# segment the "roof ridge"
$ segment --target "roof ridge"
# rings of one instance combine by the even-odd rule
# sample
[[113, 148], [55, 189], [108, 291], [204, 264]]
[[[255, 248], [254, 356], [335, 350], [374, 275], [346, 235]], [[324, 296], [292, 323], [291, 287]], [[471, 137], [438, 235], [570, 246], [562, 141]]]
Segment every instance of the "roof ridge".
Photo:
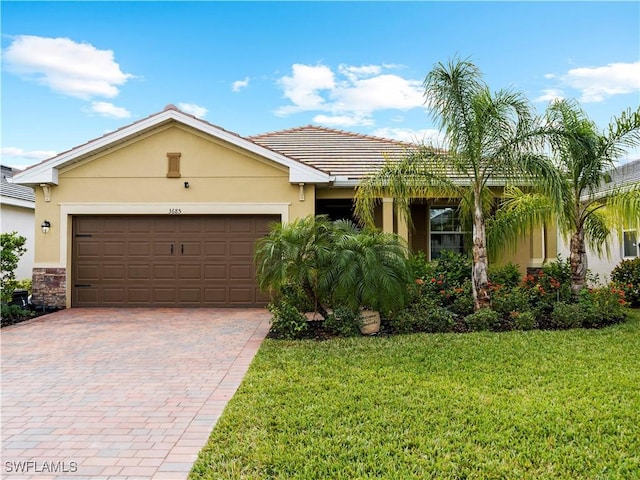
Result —
[[250, 139], [258, 139], [266, 137], [273, 136], [278, 134], [291, 133], [298, 131], [302, 131], [306, 129], [313, 129], [332, 133], [336, 133], [353, 137], [384, 142], [400, 146], [407, 146], [416, 147], [415, 143], [398, 140], [366, 134], [359, 133], [312, 124], [287, 129], [272, 131], [261, 134], [249, 136]]

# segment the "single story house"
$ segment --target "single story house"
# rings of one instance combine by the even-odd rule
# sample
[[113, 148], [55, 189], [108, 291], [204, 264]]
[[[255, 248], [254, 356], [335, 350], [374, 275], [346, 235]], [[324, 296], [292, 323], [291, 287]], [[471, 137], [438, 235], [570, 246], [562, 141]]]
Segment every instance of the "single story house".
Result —
[[26, 251], [20, 259], [15, 275], [17, 280], [31, 279], [34, 262], [34, 221], [35, 199], [34, 190], [29, 187], [12, 183], [12, 177], [21, 170], [2, 165], [1, 169], [0, 190], [0, 229], [2, 233], [9, 233], [14, 232], [26, 238], [25, 246]]
[[[59, 307], [130, 306], [261, 306], [267, 301], [256, 286], [253, 256], [254, 241], [265, 235], [271, 222], [288, 221], [311, 214], [327, 214], [332, 218], [351, 217], [354, 188], [362, 178], [391, 158], [404, 155], [412, 144], [314, 126], [308, 126], [244, 138], [168, 105], [164, 110], [32, 166], [15, 178], [16, 182], [36, 188], [36, 254], [33, 274], [35, 303]], [[427, 199], [416, 203], [412, 211], [413, 230], [394, 213], [393, 198], [382, 198], [376, 213], [377, 225], [385, 231], [396, 232], [415, 250], [423, 250], [434, 258], [442, 248], [459, 248], [462, 233], [452, 205]], [[545, 259], [556, 258], [556, 236], [539, 229], [523, 240], [516, 253], [504, 258], [527, 268], [540, 266]]]

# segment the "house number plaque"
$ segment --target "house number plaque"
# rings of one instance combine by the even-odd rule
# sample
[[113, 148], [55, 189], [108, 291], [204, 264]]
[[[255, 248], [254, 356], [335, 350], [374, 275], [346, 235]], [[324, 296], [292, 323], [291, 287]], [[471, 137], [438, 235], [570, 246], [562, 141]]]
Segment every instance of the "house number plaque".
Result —
[[168, 214], [171, 215], [180, 215], [182, 212], [182, 210], [178, 208], [169, 208]]

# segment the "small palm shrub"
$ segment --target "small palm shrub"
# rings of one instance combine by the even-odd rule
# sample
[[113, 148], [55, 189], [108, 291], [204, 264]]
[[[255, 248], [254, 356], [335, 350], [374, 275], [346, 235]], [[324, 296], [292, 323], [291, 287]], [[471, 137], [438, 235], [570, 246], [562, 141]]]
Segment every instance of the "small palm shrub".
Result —
[[626, 301], [633, 307], [640, 307], [640, 257], [628, 260], [624, 260], [617, 265], [612, 271], [611, 276], [612, 281], [617, 283], [624, 292]]

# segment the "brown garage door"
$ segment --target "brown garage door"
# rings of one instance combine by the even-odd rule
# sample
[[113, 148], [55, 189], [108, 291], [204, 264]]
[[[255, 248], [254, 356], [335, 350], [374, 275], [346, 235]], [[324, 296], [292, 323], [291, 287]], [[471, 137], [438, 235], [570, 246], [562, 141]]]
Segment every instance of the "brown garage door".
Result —
[[204, 216], [76, 216], [73, 223], [72, 305], [78, 307], [109, 306], [178, 306], [241, 307], [262, 306], [266, 304], [266, 298], [260, 294], [256, 284], [253, 257], [255, 241], [266, 234], [270, 223], [279, 220], [278, 216], [228, 215]]

